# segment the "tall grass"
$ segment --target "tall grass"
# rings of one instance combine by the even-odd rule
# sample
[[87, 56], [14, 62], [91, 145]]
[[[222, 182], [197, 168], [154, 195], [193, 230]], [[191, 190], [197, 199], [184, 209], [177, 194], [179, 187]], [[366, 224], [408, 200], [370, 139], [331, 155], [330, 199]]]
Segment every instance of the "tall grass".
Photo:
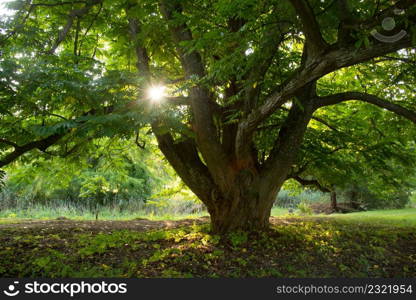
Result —
[[88, 206], [87, 203], [67, 201], [60, 199], [49, 201], [46, 203], [39, 203], [32, 201], [24, 201], [25, 199], [8, 198], [3, 192], [3, 197], [0, 197], [0, 218], [39, 219], [53, 219], [62, 217], [79, 220], [94, 220], [98, 212], [98, 219], [115, 220], [125, 220], [139, 218], [144, 218], [157, 220], [166, 219], [171, 220], [192, 217], [198, 217], [207, 215], [206, 209], [201, 202], [191, 199], [182, 197], [160, 198], [145, 202], [141, 201], [132, 201], [128, 203], [121, 203], [95, 207]]
[[[22, 209], [8, 209], [0, 212], [0, 218], [19, 219], [38, 219], [43, 220], [54, 219], [63, 217], [74, 220], [96, 220], [96, 213], [86, 210], [81, 210], [74, 207], [67, 207], [63, 206], [51, 208], [51, 207], [41, 205], [24, 210]], [[103, 208], [99, 210], [98, 216], [98, 220], [130, 220], [140, 218], [152, 220], [175, 220], [187, 218], [195, 218], [205, 216], [209, 215], [204, 211], [196, 213], [178, 213], [162, 212], [154, 213], [143, 210], [136, 210], [134, 211], [113, 209], [109, 208]]]

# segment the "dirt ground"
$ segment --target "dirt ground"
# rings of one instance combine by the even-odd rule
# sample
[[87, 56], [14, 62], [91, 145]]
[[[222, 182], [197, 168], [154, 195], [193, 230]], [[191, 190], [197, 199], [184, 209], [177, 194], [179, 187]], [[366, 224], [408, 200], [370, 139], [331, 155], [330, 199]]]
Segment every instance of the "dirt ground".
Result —
[[175, 221], [155, 221], [144, 219], [136, 219], [123, 221], [103, 220], [73, 220], [64, 218], [60, 218], [52, 220], [26, 220], [22, 222], [14, 223], [0, 224], [0, 230], [5, 229], [34, 229], [38, 228], [41, 229], [45, 228], [52, 229], [82, 229], [90, 231], [102, 231], [121, 230], [125, 229], [141, 231], [168, 228], [172, 228], [196, 224], [202, 224], [209, 221], [209, 217], [201, 217], [203, 218], [191, 219], [187, 219]]
[[[161, 221], [156, 221], [145, 219], [137, 219], [121, 221], [107, 220], [73, 220], [65, 218], [59, 218], [52, 220], [25, 220], [21, 222], [2, 224], [0, 224], [0, 230], [7, 229], [18, 229], [22, 230], [27, 229], [44, 229], [55, 230], [64, 229], [67, 231], [73, 229], [79, 229], [89, 231], [107, 231], [129, 229], [127, 230], [143, 231], [159, 229], [169, 229], [184, 226], [189, 226], [194, 224], [198, 225], [210, 222], [209, 221], [209, 217], [202, 217], [200, 218], [171, 221], [167, 220]], [[297, 221], [295, 220], [286, 219], [271, 217], [269, 221], [273, 224], [292, 223]]]

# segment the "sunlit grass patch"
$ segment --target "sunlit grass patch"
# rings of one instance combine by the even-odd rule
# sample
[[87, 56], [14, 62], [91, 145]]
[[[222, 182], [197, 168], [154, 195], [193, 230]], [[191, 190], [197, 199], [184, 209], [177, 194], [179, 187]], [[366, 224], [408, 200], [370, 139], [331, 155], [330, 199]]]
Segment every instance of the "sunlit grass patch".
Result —
[[387, 210], [383, 210], [360, 212], [344, 214], [334, 214], [325, 216], [325, 217], [342, 221], [361, 223], [375, 224], [382, 225], [405, 226], [416, 226], [416, 208], [406, 208], [408, 209]]
[[7, 218], [0, 218], [0, 224], [10, 224], [19, 223], [23, 221], [24, 221], [24, 219], [13, 217], [9, 217]]

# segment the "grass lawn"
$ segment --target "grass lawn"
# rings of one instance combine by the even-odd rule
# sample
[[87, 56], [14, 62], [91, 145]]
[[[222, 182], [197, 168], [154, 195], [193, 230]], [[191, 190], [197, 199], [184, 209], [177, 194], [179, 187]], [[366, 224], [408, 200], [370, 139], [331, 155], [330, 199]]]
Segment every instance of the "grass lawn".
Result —
[[[98, 227], [92, 230], [82, 226], [82, 221], [74, 227], [50, 226], [46, 222], [44, 228], [19, 227], [13, 224], [0, 226], [0, 277], [416, 277], [416, 209], [405, 210], [367, 212], [343, 215], [304, 217], [285, 217], [274, 218], [271, 230], [266, 233], [251, 233], [235, 232], [223, 237], [210, 234], [208, 225], [190, 225], [172, 229], [145, 231], [112, 229], [111, 227]], [[275, 209], [274, 213], [285, 213]]]
[[326, 217], [334, 219], [341, 221], [349, 221], [357, 223], [366, 223], [383, 225], [404, 226], [416, 226], [416, 208], [406, 208], [408, 209], [388, 210], [382, 210], [362, 212], [353, 213], [345, 214], [337, 214], [327, 215]]
[[289, 215], [287, 209], [277, 208], [272, 208], [272, 216], [292, 218], [299, 218], [311, 220], [318, 219], [325, 219], [332, 220], [336, 222], [350, 222], [356, 224], [364, 224], [384, 226], [402, 226], [406, 227], [411, 226], [416, 226], [416, 208], [409, 208], [393, 210], [384, 210], [368, 211], [344, 214], [316, 215], [307, 216]]

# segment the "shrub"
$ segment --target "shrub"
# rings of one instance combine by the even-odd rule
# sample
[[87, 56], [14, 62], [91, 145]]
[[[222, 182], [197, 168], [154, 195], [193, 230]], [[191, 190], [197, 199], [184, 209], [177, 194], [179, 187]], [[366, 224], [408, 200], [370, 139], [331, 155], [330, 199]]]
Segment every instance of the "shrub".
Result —
[[313, 211], [311, 207], [308, 202], [305, 201], [301, 201], [297, 206], [297, 208], [300, 214], [305, 215], [310, 215], [314, 212]]

